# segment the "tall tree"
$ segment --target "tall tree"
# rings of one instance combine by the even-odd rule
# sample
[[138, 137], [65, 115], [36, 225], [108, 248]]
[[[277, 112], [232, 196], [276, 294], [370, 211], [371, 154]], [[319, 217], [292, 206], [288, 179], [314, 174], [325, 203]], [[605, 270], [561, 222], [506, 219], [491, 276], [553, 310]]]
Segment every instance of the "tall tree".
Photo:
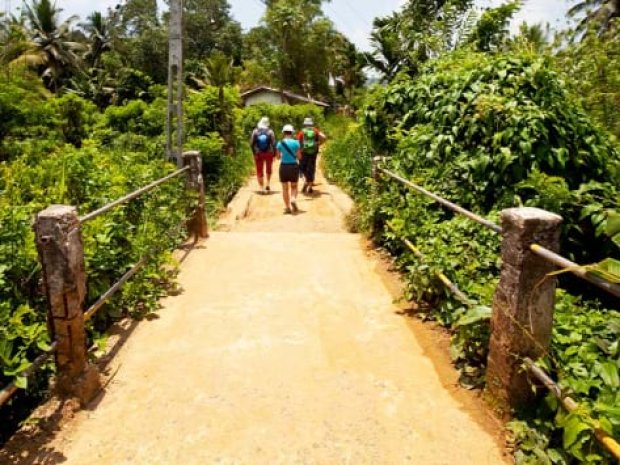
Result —
[[568, 15], [572, 17], [582, 17], [577, 27], [577, 33], [583, 33], [588, 26], [591, 26], [600, 32], [607, 31], [613, 23], [612, 20], [620, 17], [620, 0], [581, 0], [569, 10]]
[[351, 102], [355, 89], [362, 87], [366, 81], [366, 77], [363, 70], [367, 65], [366, 55], [358, 51], [354, 44], [347, 39], [344, 35], [338, 34], [334, 39], [332, 61], [330, 68], [333, 76], [342, 87], [342, 93], [346, 101]]
[[549, 46], [551, 42], [550, 33], [550, 27], [548, 23], [544, 24], [539, 24], [541, 23], [531, 25], [524, 22], [519, 25], [519, 34], [514, 38], [513, 43], [519, 47], [528, 49], [533, 52], [538, 53], [543, 53]]
[[9, 64], [26, 52], [32, 45], [29, 40], [25, 24], [25, 18], [22, 16], [7, 16], [0, 24], [0, 62], [4, 67], [7, 74], [10, 70]]
[[17, 59], [37, 68], [47, 88], [55, 92], [59, 90], [63, 84], [79, 66], [80, 61], [79, 52], [84, 49], [83, 45], [72, 40], [71, 24], [78, 18], [73, 15], [61, 23], [59, 17], [62, 10], [58, 8], [48, 0], [33, 0], [31, 4], [25, 4], [25, 13], [28, 26], [30, 45], [26, 51]]
[[88, 49], [84, 57], [88, 66], [93, 67], [98, 67], [102, 53], [112, 50], [112, 42], [111, 29], [109, 23], [109, 19], [105, 17], [99, 12], [92, 12], [87, 18], [87, 22], [79, 24], [87, 34], [88, 42]]
[[184, 5], [184, 18], [186, 37], [186, 58], [201, 60], [207, 58], [215, 49], [232, 58], [236, 64], [240, 63], [242, 52], [242, 36], [240, 24], [231, 17], [230, 10], [230, 5], [227, 0], [185, 0]]
[[458, 32], [467, 18], [467, 13], [473, 4], [473, 0], [433, 0], [425, 1], [409, 0], [401, 10], [388, 17], [375, 19], [372, 41], [374, 48], [373, 53], [367, 56], [369, 65], [381, 73], [385, 79], [391, 79], [400, 71], [405, 71], [413, 75], [417, 74], [421, 64], [433, 57], [455, 48]]
[[405, 56], [400, 39], [400, 35], [395, 27], [397, 23], [387, 18], [377, 18], [374, 23], [374, 27], [370, 37], [373, 49], [371, 53], [366, 53], [365, 57], [369, 66], [380, 73], [385, 80], [389, 81], [394, 78], [397, 73], [405, 62]]
[[509, 25], [511, 20], [521, 7], [521, 2], [517, 0], [507, 2], [495, 8], [490, 8], [485, 11], [480, 18], [469, 40], [478, 51], [488, 52], [502, 48], [505, 44], [509, 35]]
[[157, 0], [128, 0], [118, 8], [119, 35], [123, 38], [121, 42], [121, 53], [127, 67], [140, 71], [157, 83], [162, 84], [167, 81], [168, 57], [168, 30], [166, 24], [160, 20], [158, 11]]
[[121, 25], [125, 35], [130, 36], [140, 36], [145, 32], [151, 30], [160, 26], [157, 4], [157, 0], [126, 0], [124, 4], [120, 4], [119, 9]]
[[326, 96], [330, 95], [329, 76], [333, 74], [336, 61], [334, 57], [338, 52], [337, 48], [339, 35], [330, 20], [326, 18], [321, 9], [324, 0], [270, 0], [264, 2], [268, 7], [260, 27], [251, 31], [246, 37], [245, 56], [264, 64], [267, 69], [272, 70], [276, 81], [284, 88], [316, 96]]

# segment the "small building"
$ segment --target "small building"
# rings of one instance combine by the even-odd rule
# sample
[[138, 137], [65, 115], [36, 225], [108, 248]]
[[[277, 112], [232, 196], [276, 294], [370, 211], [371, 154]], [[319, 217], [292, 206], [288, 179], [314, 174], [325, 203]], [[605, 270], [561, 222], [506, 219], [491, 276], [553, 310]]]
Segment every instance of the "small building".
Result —
[[291, 105], [302, 104], [313, 104], [325, 109], [331, 106], [327, 103], [316, 100], [297, 94], [287, 91], [280, 90], [264, 86], [262, 86], [247, 91], [241, 94], [244, 106], [247, 107], [263, 103], [276, 105], [281, 104], [287, 104]]

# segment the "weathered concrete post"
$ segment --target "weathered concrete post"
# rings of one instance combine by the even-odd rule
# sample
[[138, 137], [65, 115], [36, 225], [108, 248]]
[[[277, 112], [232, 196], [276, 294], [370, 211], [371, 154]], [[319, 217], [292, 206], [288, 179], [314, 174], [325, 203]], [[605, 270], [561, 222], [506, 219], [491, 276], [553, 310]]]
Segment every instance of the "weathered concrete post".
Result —
[[[381, 165], [385, 160], [385, 157], [378, 155], [374, 155], [371, 160], [371, 174], [372, 180], [370, 188], [370, 197], [374, 206], [378, 200], [377, 201], [380, 191], [381, 173], [380, 169]], [[383, 233], [385, 225], [382, 224], [379, 217], [376, 213], [373, 215], [371, 233], [371, 237], [376, 238], [380, 237]]]
[[543, 355], [550, 343], [553, 320], [556, 280], [547, 274], [555, 270], [554, 266], [536, 255], [530, 249], [531, 244], [536, 243], [554, 251], [558, 251], [562, 218], [555, 214], [535, 208], [513, 208], [501, 212], [502, 236], [502, 268], [500, 282], [495, 293], [491, 326], [491, 336], [487, 372], [487, 389], [492, 401], [501, 413], [508, 414], [512, 410], [525, 406], [533, 397], [532, 385], [522, 367], [522, 357], [529, 357], [534, 360]]
[[374, 156], [372, 159], [372, 178], [376, 183], [379, 179], [380, 175], [379, 166], [383, 159], [383, 157], [379, 156]]
[[183, 22], [184, 0], [172, 0], [169, 5], [169, 54], [168, 77], [168, 104], [166, 132], [167, 138], [166, 152], [168, 159], [175, 159], [178, 167], [181, 168], [183, 164], [182, 156], [184, 136], [183, 113], [183, 77], [184, 73], [183, 42]]
[[53, 205], [38, 214], [35, 223], [36, 240], [39, 257], [42, 266], [45, 287], [48, 299], [48, 326], [51, 333], [51, 339], [59, 341], [55, 356], [57, 368], [57, 378], [55, 387], [60, 395], [77, 397], [83, 405], [92, 400], [101, 387], [97, 369], [88, 363], [86, 340], [83, 315], [83, 306], [86, 293], [86, 279], [80, 223], [75, 206]]
[[189, 188], [197, 191], [199, 196], [198, 201], [198, 205], [190, 222], [190, 232], [194, 233], [196, 237], [203, 238], [208, 238], [208, 227], [206, 215], [205, 190], [204, 182], [202, 174], [202, 159], [199, 151], [190, 151], [183, 153], [183, 166], [190, 166], [188, 177], [188, 184]]

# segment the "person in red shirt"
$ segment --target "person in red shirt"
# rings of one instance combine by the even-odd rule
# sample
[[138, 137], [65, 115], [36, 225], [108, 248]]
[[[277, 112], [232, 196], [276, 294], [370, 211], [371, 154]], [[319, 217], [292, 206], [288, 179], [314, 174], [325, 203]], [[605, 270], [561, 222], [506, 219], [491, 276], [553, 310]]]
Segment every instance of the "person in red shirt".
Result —
[[300, 173], [304, 178], [305, 181], [302, 190], [303, 193], [310, 194], [313, 192], [313, 187], [315, 179], [317, 160], [321, 144], [326, 140], [326, 136], [317, 128], [314, 125], [312, 118], [305, 118], [302, 129], [298, 134], [297, 138], [302, 148], [302, 158], [300, 164]]
[[[250, 142], [254, 156], [258, 181], [260, 187], [261, 193], [265, 194], [270, 192], [270, 182], [272, 174], [272, 170], [273, 160], [275, 156], [275, 149], [276, 141], [274, 132], [269, 127], [269, 118], [263, 117], [259, 122], [256, 129], [253, 130], [251, 137]], [[266, 184], [265, 181], [265, 170], [266, 172]]]

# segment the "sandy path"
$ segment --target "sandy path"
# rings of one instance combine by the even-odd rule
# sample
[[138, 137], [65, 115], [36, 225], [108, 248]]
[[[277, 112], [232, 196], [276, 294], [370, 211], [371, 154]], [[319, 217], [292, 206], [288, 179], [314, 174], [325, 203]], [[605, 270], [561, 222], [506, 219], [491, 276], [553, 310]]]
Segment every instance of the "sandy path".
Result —
[[183, 294], [166, 299], [158, 320], [141, 323], [115, 360], [118, 372], [95, 408], [80, 413], [47, 448], [50, 453], [33, 463], [79, 465], [233, 464], [238, 465], [342, 464], [363, 465], [435, 464], [490, 465], [505, 463], [502, 452], [494, 440], [444, 388], [435, 369], [393, 302], [393, 298], [376, 270], [376, 265], [364, 250], [360, 236], [343, 232], [343, 214], [333, 201], [334, 188], [323, 184], [318, 190], [328, 194], [299, 200], [304, 214], [294, 217], [283, 215], [279, 194], [253, 197], [250, 215], [227, 232], [217, 232], [184, 262], [180, 278]]

